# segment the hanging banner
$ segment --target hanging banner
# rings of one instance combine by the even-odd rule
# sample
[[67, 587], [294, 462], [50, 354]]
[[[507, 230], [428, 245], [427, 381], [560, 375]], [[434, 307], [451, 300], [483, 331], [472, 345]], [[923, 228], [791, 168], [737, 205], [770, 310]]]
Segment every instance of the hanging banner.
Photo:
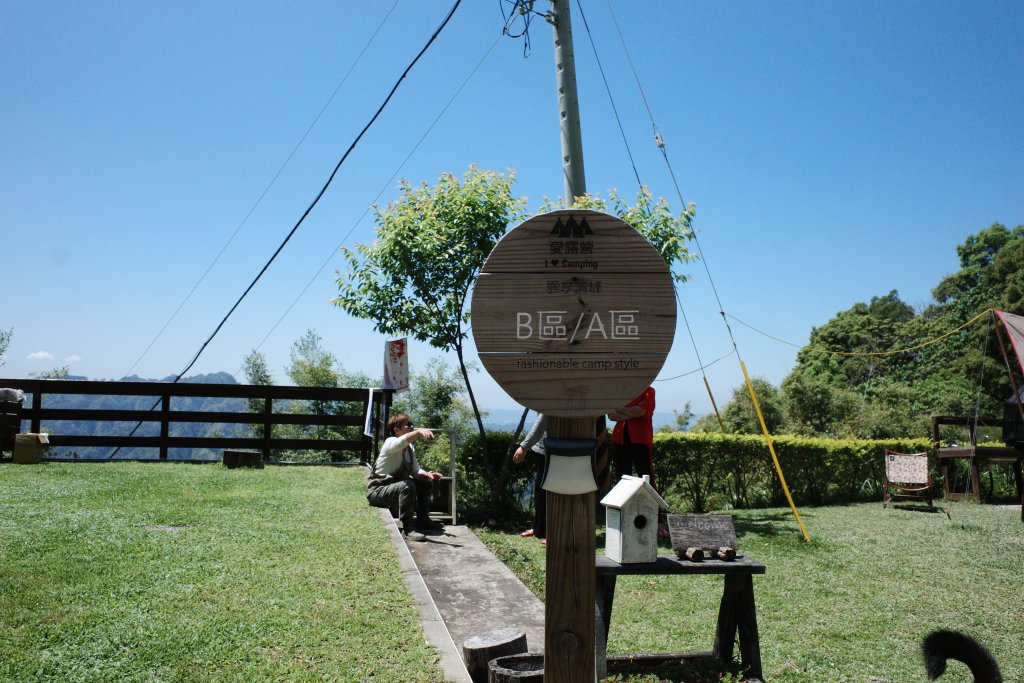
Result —
[[387, 341], [385, 345], [384, 372], [383, 388], [398, 391], [409, 390], [409, 372], [407, 338]]
[[374, 404], [374, 393], [380, 390], [373, 388], [369, 389], [364, 418], [364, 428], [363, 433], [366, 437], [373, 438], [374, 436], [373, 426]]

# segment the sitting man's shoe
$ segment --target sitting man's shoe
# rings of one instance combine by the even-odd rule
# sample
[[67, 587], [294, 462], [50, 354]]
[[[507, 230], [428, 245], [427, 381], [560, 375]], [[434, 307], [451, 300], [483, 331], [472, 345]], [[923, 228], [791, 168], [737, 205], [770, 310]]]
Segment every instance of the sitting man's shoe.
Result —
[[416, 525], [416, 529], [420, 531], [443, 530], [445, 525], [442, 522], [433, 520], [425, 520], [423, 521], [417, 521]]
[[422, 542], [426, 541], [426, 536], [419, 532], [415, 531], [411, 531], [403, 535], [407, 542], [411, 541], [414, 542]]

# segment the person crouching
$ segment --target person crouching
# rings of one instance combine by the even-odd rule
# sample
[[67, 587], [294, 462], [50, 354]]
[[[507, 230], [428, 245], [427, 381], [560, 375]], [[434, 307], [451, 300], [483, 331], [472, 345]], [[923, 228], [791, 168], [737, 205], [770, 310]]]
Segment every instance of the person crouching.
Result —
[[425, 541], [426, 537], [415, 529], [438, 528], [438, 524], [429, 520], [430, 483], [441, 478], [441, 473], [420, 469], [412, 443], [421, 438], [433, 440], [431, 429], [415, 428], [409, 415], [398, 413], [389, 418], [386, 427], [390, 436], [385, 440], [369, 477], [367, 499], [372, 506], [390, 508], [397, 507], [404, 535], [408, 541]]

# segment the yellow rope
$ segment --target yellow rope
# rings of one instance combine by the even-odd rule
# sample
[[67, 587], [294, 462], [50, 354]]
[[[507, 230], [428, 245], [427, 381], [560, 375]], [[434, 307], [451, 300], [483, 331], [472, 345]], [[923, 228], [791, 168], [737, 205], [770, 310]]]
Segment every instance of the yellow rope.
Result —
[[833, 351], [811, 347], [803, 347], [768, 334], [729, 314], [724, 314], [737, 322], [762, 335], [785, 344], [811, 352], [829, 355], [848, 356], [878, 356], [893, 355], [917, 350], [938, 342], [962, 330], [991, 313], [992, 309], [987, 309], [981, 313], [953, 330], [931, 340], [906, 348], [895, 350], [872, 352], [851, 352]]
[[775, 467], [786, 497], [806, 543], [812, 542], [801, 518], [792, 497], [781, 468], [770, 433], [767, 427], [754, 389], [744, 363], [740, 359], [740, 364], [748, 391], [757, 415]]

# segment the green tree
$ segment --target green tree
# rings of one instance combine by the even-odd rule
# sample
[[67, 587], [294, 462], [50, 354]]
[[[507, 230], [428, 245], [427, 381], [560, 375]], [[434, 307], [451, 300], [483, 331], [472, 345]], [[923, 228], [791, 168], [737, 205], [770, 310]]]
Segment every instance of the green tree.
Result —
[[419, 441], [416, 446], [418, 458], [424, 469], [449, 470], [450, 445], [453, 441], [457, 444], [464, 444], [473, 432], [473, 414], [464, 397], [466, 389], [458, 370], [450, 367], [442, 358], [430, 358], [422, 372], [410, 372], [410, 391], [397, 395], [392, 407], [392, 413], [403, 412], [413, 415], [417, 424], [443, 430], [433, 441]]
[[794, 434], [835, 438], [840, 438], [853, 435], [854, 430], [853, 423], [859, 414], [862, 401], [855, 392], [806, 375], [791, 374], [783, 382], [781, 386], [783, 402], [789, 430]]
[[[290, 362], [285, 371], [289, 379], [297, 386], [329, 388], [337, 387], [368, 388], [375, 384], [365, 373], [346, 372], [333, 354], [324, 347], [323, 338], [312, 328], [294, 343], [290, 352]], [[317, 401], [290, 401], [286, 410], [297, 415], [315, 415], [319, 417], [334, 415], [362, 416], [363, 410], [363, 401]], [[358, 439], [362, 430], [357, 427], [340, 427], [317, 425], [280, 425], [275, 428], [275, 436], [347, 440]], [[245, 359], [243, 367], [249, 384], [271, 384], [273, 380], [264, 355], [253, 350]], [[326, 455], [319, 452], [301, 454], [285, 452], [273, 454], [279, 458], [284, 457], [302, 460], [320, 460]], [[250, 409], [256, 412], [263, 412], [262, 400], [254, 403], [250, 402]], [[332, 459], [337, 454], [329, 454]]]
[[[273, 378], [268, 366], [265, 355], [254, 349], [243, 360], [243, 370], [248, 384], [253, 385], [268, 386], [273, 384]], [[248, 405], [250, 412], [257, 414], [262, 414], [264, 410], [264, 400], [257, 398], [249, 398]], [[261, 439], [264, 435], [264, 423], [253, 423], [251, 427], [255, 435]]]
[[[1001, 224], [996, 223], [986, 229], [971, 235], [957, 248], [961, 269], [955, 273], [947, 276], [933, 290], [934, 297], [941, 304], [959, 309], [960, 314], [974, 313], [999, 305], [1005, 283], [999, 279], [987, 277], [988, 272], [1004, 250], [1008, 253], [1018, 250], [1024, 239], [1024, 226], [1019, 226], [1011, 231]], [[1019, 273], [1024, 267], [1017, 262], [1015, 270]]]
[[410, 378], [410, 391], [399, 395], [394, 402], [393, 411], [405, 412], [414, 415], [416, 420], [426, 426], [437, 428], [455, 435], [457, 442], [465, 441], [471, 431], [474, 417], [470, 408], [465, 400], [466, 389], [458, 370], [450, 367], [443, 358], [436, 357], [428, 360], [422, 372], [412, 372]]
[[674, 424], [670, 425], [662, 425], [657, 431], [660, 433], [665, 433], [684, 432], [688, 431], [695, 417], [692, 408], [691, 402], [687, 400], [682, 411], [673, 409], [674, 420]]
[[[346, 371], [333, 353], [324, 348], [323, 340], [315, 330], [309, 330], [294, 343], [290, 353], [290, 364], [286, 370], [288, 377], [298, 386], [331, 388], [335, 387], [368, 388], [377, 384], [366, 373]], [[362, 415], [362, 402], [328, 401], [315, 400], [307, 402], [293, 402], [292, 411], [320, 416], [325, 415]], [[354, 427], [326, 427], [317, 424], [315, 431], [316, 438], [358, 438], [360, 430]]]
[[[646, 185], [641, 187], [632, 206], [613, 189], [609, 193], [609, 199], [605, 200], [598, 194], [588, 194], [576, 198], [573, 207], [587, 209], [613, 214], [635, 228], [661, 253], [672, 272], [673, 279], [680, 284], [687, 280], [686, 274], [674, 269], [677, 264], [682, 265], [692, 261], [697, 257], [689, 251], [688, 243], [694, 236], [692, 225], [696, 208], [692, 202], [680, 214], [673, 214], [668, 201], [660, 197], [656, 202]], [[546, 197], [541, 212], [567, 207], [564, 199], [551, 200]]]
[[982, 277], [982, 284], [992, 291], [997, 292], [996, 308], [1017, 314], [1024, 314], [1024, 226], [1019, 226], [1012, 232], [1011, 238], [994, 257]]
[[[338, 279], [339, 295], [331, 301], [353, 316], [372, 321], [376, 330], [389, 335], [406, 334], [456, 354], [482, 444], [488, 440], [463, 353], [469, 318], [466, 302], [469, 290], [494, 245], [510, 226], [525, 219], [525, 200], [512, 197], [513, 176], [470, 167], [461, 180], [450, 174], [443, 174], [436, 186], [413, 186], [403, 180], [400, 199], [375, 212], [378, 233], [374, 243], [344, 250], [346, 273]], [[645, 187], [632, 207], [612, 192], [612, 210], [646, 236], [671, 266], [691, 260], [685, 241], [692, 239], [693, 206], [673, 217], [665, 200], [654, 201]], [[501, 495], [510, 475], [511, 452], [502, 459], [484, 458], [494, 511]], [[606, 210], [609, 204], [597, 196], [578, 198], [577, 207]], [[681, 273], [672, 275], [680, 282], [686, 279]], [[548, 202], [543, 210], [556, 207]]]
[[6, 363], [6, 352], [9, 347], [13, 332], [13, 328], [6, 330], [0, 330], [0, 368]]
[[914, 318], [914, 310], [901, 300], [895, 289], [882, 297], [873, 297], [868, 304], [858, 303], [837, 315], [822, 327], [811, 329], [810, 344], [799, 352], [793, 374], [844, 388], [855, 388], [878, 377], [885, 376], [893, 366], [907, 359], [885, 355], [873, 355], [910, 345], [902, 325]]
[[[761, 434], [762, 432], [759, 419], [746, 385], [743, 384], [733, 390], [731, 397], [721, 412], [724, 425], [728, 433], [753, 434]], [[780, 390], [765, 379], [753, 377], [751, 384], [757, 397], [757, 401], [769, 432], [773, 434], [781, 432], [785, 426], [785, 413]], [[704, 422], [706, 431], [718, 431], [717, 419], [712, 415], [710, 421]], [[713, 429], [706, 428], [713, 423]]]
[[992, 329], [983, 323], [957, 329], [994, 307], [1016, 313], [1024, 313], [1024, 225], [1011, 230], [998, 223], [968, 237], [957, 249], [961, 269], [943, 278], [932, 291], [936, 301], [917, 314], [893, 292], [839, 313], [824, 326], [812, 330], [810, 344], [799, 352], [796, 366], [782, 385], [792, 430], [826, 436], [845, 432], [865, 439], [926, 435], [931, 414], [998, 415], [1004, 398], [1011, 392], [998, 345], [992, 338]]
[[482, 417], [473, 392], [464, 352], [468, 329], [469, 312], [466, 303], [470, 288], [493, 246], [511, 224], [523, 219], [525, 200], [511, 196], [514, 173], [505, 174], [470, 167], [461, 180], [450, 173], [442, 174], [437, 185], [401, 183], [401, 197], [382, 210], [375, 209], [376, 238], [371, 245], [357, 244], [353, 250], [343, 249], [348, 271], [337, 280], [340, 294], [331, 301], [353, 316], [374, 322], [374, 330], [389, 335], [407, 334], [442, 350], [455, 352], [482, 440], [486, 440]]
[[33, 374], [34, 378], [43, 379], [61, 380], [70, 378], [70, 370], [68, 365], [61, 366], [58, 366], [49, 370]]

